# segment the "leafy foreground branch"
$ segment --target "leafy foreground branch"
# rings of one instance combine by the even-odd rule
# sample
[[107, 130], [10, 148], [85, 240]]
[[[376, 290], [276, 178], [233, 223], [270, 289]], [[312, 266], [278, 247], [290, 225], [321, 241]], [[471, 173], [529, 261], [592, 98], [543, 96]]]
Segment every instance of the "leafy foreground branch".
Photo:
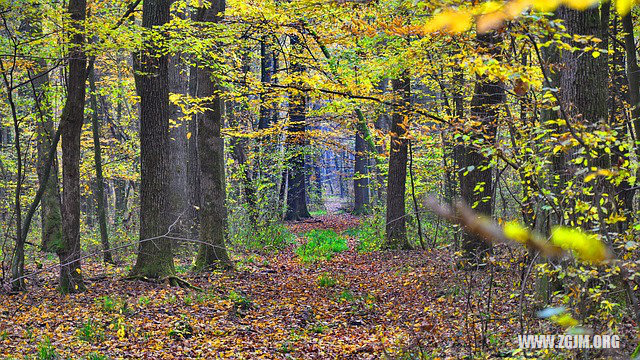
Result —
[[480, 236], [489, 243], [501, 243], [509, 245], [517, 243], [538, 252], [547, 257], [558, 258], [564, 255], [567, 251], [571, 251], [580, 261], [596, 264], [603, 264], [607, 261], [613, 259], [613, 255], [606, 245], [600, 241], [596, 234], [588, 234], [576, 228], [558, 226], [553, 229], [549, 240], [544, 239], [541, 235], [531, 231], [517, 222], [509, 222], [503, 227], [486, 217], [478, 214], [462, 202], [456, 202], [453, 207], [440, 204], [433, 198], [429, 198], [426, 202], [426, 206], [437, 215], [444, 218], [453, 223], [460, 224], [467, 230]]

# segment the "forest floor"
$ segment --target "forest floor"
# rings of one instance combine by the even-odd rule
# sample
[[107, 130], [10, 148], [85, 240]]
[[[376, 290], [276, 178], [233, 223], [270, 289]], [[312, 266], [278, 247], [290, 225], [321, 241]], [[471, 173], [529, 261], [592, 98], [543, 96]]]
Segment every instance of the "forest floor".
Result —
[[[276, 254], [251, 255], [238, 260], [235, 271], [198, 275], [185, 272], [180, 276], [204, 290], [200, 291], [122, 280], [127, 271], [122, 267], [105, 267], [96, 261], [83, 264], [88, 286], [86, 293], [62, 296], [55, 289], [57, 273], [43, 273], [31, 286], [28, 293], [0, 296], [0, 356], [6, 357], [50, 359], [47, 354], [56, 353], [60, 358], [87, 359], [147, 358], [152, 359], [223, 358], [227, 359], [286, 358], [346, 359], [405, 358], [461, 358], [473, 351], [489, 358], [518, 353], [516, 336], [520, 331], [518, 316], [518, 297], [511, 296], [519, 270], [506, 268], [492, 274], [457, 271], [451, 259], [455, 257], [451, 247], [422, 251], [358, 253], [354, 238], [346, 235], [349, 249], [335, 254], [330, 260], [308, 263], [302, 262], [295, 251], [297, 243]], [[309, 221], [287, 224], [292, 232], [301, 234], [313, 229], [332, 229], [339, 233], [358, 226], [360, 219], [350, 215], [328, 214]], [[482, 311], [486, 306], [489, 292], [492, 304], [488, 314]], [[494, 276], [492, 289], [487, 289], [489, 276]]]

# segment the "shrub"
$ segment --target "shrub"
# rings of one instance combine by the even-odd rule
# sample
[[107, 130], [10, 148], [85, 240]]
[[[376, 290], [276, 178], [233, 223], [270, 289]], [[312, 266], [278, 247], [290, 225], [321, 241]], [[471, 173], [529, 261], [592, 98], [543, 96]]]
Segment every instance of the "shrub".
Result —
[[383, 220], [376, 215], [374, 216], [365, 218], [358, 227], [345, 230], [343, 234], [357, 239], [357, 245], [356, 250], [360, 252], [368, 252], [380, 250], [381, 247], [384, 242], [384, 231]]

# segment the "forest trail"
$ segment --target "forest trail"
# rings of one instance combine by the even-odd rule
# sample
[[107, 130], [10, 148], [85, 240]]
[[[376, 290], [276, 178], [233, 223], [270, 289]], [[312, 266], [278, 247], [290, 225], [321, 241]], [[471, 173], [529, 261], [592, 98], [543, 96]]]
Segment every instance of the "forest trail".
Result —
[[[62, 296], [55, 289], [56, 281], [53, 273], [38, 281], [28, 295], [9, 295], [0, 304], [0, 329], [8, 329], [0, 339], [0, 356], [37, 350], [48, 337], [60, 356], [84, 356], [92, 352], [111, 357], [167, 359], [210, 358], [214, 353], [224, 358], [343, 358], [360, 359], [379, 358], [384, 353], [401, 356], [421, 351], [454, 358], [480, 343], [480, 323], [464, 315], [467, 304], [471, 305], [470, 315], [482, 308], [484, 299], [473, 294], [468, 298], [462, 284], [465, 276], [453, 268], [451, 247], [429, 251], [384, 252], [362, 252], [357, 250], [356, 231], [361, 218], [345, 214], [329, 214], [316, 217], [320, 221], [291, 223], [286, 226], [298, 236], [296, 243], [277, 253], [251, 254], [237, 258], [235, 271], [199, 275], [184, 271], [179, 275], [204, 290], [202, 292], [121, 280], [128, 270], [121, 267], [104, 268], [100, 263], [89, 263], [84, 267], [92, 274], [104, 274], [89, 280], [88, 292], [82, 294]], [[306, 241], [306, 234], [313, 230], [330, 230], [347, 239], [348, 249], [333, 254], [330, 259], [310, 262], [302, 261], [297, 251]], [[518, 301], [508, 297], [515, 271], [506, 270], [495, 277], [494, 301], [514, 309]], [[509, 335], [517, 333], [517, 322], [512, 318], [500, 322], [500, 342], [513, 342]], [[474, 284], [482, 284], [490, 274], [475, 274]], [[489, 317], [506, 318], [511, 316], [497, 308]], [[498, 325], [489, 323], [488, 334]]]

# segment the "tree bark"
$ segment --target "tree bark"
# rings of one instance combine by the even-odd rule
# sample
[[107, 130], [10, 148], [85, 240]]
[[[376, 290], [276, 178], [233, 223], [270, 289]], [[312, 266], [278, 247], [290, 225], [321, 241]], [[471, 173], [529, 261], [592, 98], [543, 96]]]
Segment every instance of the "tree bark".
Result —
[[[164, 54], [156, 43], [147, 44], [146, 48], [136, 55], [134, 63], [136, 73], [135, 78], [136, 86], [140, 100], [140, 158], [141, 170], [140, 193], [140, 242], [136, 263], [132, 271], [133, 276], [157, 279], [175, 274], [171, 240], [163, 236], [169, 231], [170, 223], [169, 215], [170, 207], [168, 203], [169, 183], [168, 169], [169, 125], [170, 108], [169, 103], [168, 56]], [[142, 27], [150, 30], [154, 27], [163, 25], [169, 21], [170, 0], [143, 1]]]
[[103, 261], [106, 263], [114, 263], [110, 247], [108, 236], [106, 213], [105, 194], [104, 195], [105, 183], [102, 170], [102, 163], [100, 139], [100, 126], [98, 108], [96, 96], [95, 74], [95, 70], [92, 70], [89, 78], [90, 88], [90, 101], [92, 109], [92, 132], [94, 144], [94, 157], [96, 177], [96, 192], [94, 196], [96, 199], [96, 207], [102, 245], [103, 251]]
[[[608, 84], [606, 55], [595, 58], [590, 54], [577, 50], [573, 52], [563, 51], [561, 56], [562, 68], [559, 81], [560, 87], [559, 100], [567, 117], [567, 129], [574, 135], [576, 127], [585, 129], [589, 131], [596, 130], [600, 126], [605, 126], [608, 120], [607, 93], [607, 87], [602, 84]], [[558, 11], [558, 15], [563, 21], [569, 35], [591, 35], [602, 39], [600, 9], [592, 8], [582, 11], [578, 11], [562, 7]], [[609, 186], [603, 178], [597, 177], [594, 181], [593, 195], [584, 196], [583, 199], [589, 202], [602, 216], [600, 200], [602, 193], [608, 192]], [[570, 217], [574, 226], [578, 225], [578, 220], [583, 225], [597, 226], [604, 231], [607, 225], [602, 221], [592, 221], [580, 220], [584, 215], [584, 211], [575, 211], [575, 207], [569, 204]], [[598, 151], [594, 156], [589, 155], [589, 167], [610, 168], [610, 160], [608, 155], [602, 151]], [[573, 46], [580, 48], [585, 45], [572, 41]], [[592, 149], [585, 149], [588, 155]], [[576, 154], [568, 154], [569, 159]]]
[[[481, 129], [475, 129], [468, 131], [469, 139], [459, 146], [460, 154], [458, 161], [459, 168], [462, 173], [460, 177], [460, 192], [462, 199], [479, 213], [488, 216], [493, 215], [493, 202], [491, 198], [494, 192], [493, 170], [490, 166], [490, 158], [486, 157], [477, 147], [478, 143], [487, 146], [493, 146], [496, 138], [498, 110], [497, 106], [503, 102], [504, 90], [499, 82], [479, 77], [474, 90], [474, 95], [471, 102], [471, 119], [477, 121], [481, 124]], [[462, 242], [463, 258], [468, 261], [470, 265], [475, 265], [480, 263], [483, 256], [490, 250], [490, 246], [480, 237], [473, 233], [465, 231], [462, 235]], [[484, 48], [487, 53], [495, 57], [500, 57], [499, 44], [501, 40], [500, 35], [495, 32], [491, 32], [484, 34], [477, 34], [477, 41], [480, 47]]]
[[398, 79], [391, 80], [394, 93], [399, 99], [401, 103], [393, 108], [392, 122], [390, 133], [390, 144], [389, 167], [387, 186], [386, 229], [386, 240], [385, 247], [389, 249], [410, 249], [406, 231], [405, 197], [408, 153], [408, 140], [406, 136], [409, 125], [410, 85], [409, 73], [405, 71]]
[[[195, 265], [195, 270], [203, 270], [217, 267], [230, 268], [231, 264], [225, 245], [226, 224], [227, 220], [225, 178], [224, 142], [221, 136], [221, 129], [223, 124], [222, 111], [222, 101], [219, 95], [220, 87], [211, 68], [198, 66], [198, 97], [211, 99], [205, 104], [206, 110], [198, 116], [198, 137], [197, 142], [199, 158], [201, 191], [200, 228], [200, 237], [203, 243], [200, 245]], [[225, 7], [224, 0], [213, 1], [211, 7], [206, 9], [202, 8], [198, 9], [198, 21], [214, 23], [220, 20], [217, 14], [224, 11]]]
[[[200, 170], [197, 145], [198, 131], [198, 117], [202, 115], [197, 113], [191, 116], [188, 125], [188, 132], [190, 135], [187, 140], [187, 164], [186, 168], [187, 182], [187, 194], [189, 203], [189, 207], [187, 211], [187, 223], [189, 227], [189, 232], [192, 237], [199, 238], [199, 231], [198, 210], [200, 207]], [[190, 66], [189, 91], [189, 95], [194, 98], [197, 96], [198, 85], [197, 81], [198, 75], [198, 71], [196, 66]], [[195, 12], [193, 18], [197, 18]]]
[[367, 155], [367, 149], [363, 134], [358, 130], [355, 131], [355, 153], [354, 176], [354, 214], [368, 214], [370, 202], [369, 195], [369, 188], [368, 167], [369, 159]]
[[[274, 63], [273, 52], [271, 51], [271, 47], [266, 36], [263, 36], [260, 42], [261, 77], [261, 82], [265, 88], [272, 82], [272, 77], [274, 70]], [[269, 98], [267, 94], [260, 94], [260, 101], [259, 118], [258, 129], [267, 129], [270, 125], [273, 119], [273, 115], [274, 109], [272, 109], [272, 104], [268, 104]]]
[[[305, 134], [306, 132], [306, 98], [304, 93], [295, 90], [290, 94], [289, 101], [289, 111], [290, 123], [288, 129], [289, 132], [287, 141], [291, 152], [289, 160], [287, 206], [285, 220], [299, 220], [311, 217], [307, 208], [307, 188], [305, 172], [305, 161], [304, 146], [306, 142]], [[298, 61], [292, 61], [291, 70], [293, 74], [301, 74], [304, 70], [304, 66]], [[300, 41], [297, 35], [290, 35], [292, 51], [296, 51], [300, 45]]]
[[81, 271], [80, 258], [80, 240], [79, 236], [80, 218], [80, 189], [79, 184], [80, 176], [79, 172], [80, 156], [80, 139], [84, 115], [86, 88], [86, 74], [87, 60], [83, 50], [85, 42], [83, 25], [86, 15], [86, 0], [70, 0], [68, 4], [68, 10], [75, 31], [71, 41], [68, 64], [67, 97], [61, 118], [62, 161], [63, 181], [62, 206], [62, 226], [63, 232], [62, 243], [57, 251], [61, 265], [60, 270], [60, 290], [64, 293], [83, 291], [85, 288]]
[[[170, 209], [169, 214], [171, 222], [178, 220], [176, 225], [175, 232], [180, 235], [188, 235], [189, 224], [187, 183], [188, 141], [187, 137], [188, 129], [188, 124], [183, 123], [182, 118], [183, 114], [179, 106], [170, 103], [170, 114], [168, 154], [169, 168], [168, 172], [169, 190], [168, 196]], [[186, 95], [189, 92], [188, 69], [182, 54], [178, 53], [169, 57], [169, 92]]]

